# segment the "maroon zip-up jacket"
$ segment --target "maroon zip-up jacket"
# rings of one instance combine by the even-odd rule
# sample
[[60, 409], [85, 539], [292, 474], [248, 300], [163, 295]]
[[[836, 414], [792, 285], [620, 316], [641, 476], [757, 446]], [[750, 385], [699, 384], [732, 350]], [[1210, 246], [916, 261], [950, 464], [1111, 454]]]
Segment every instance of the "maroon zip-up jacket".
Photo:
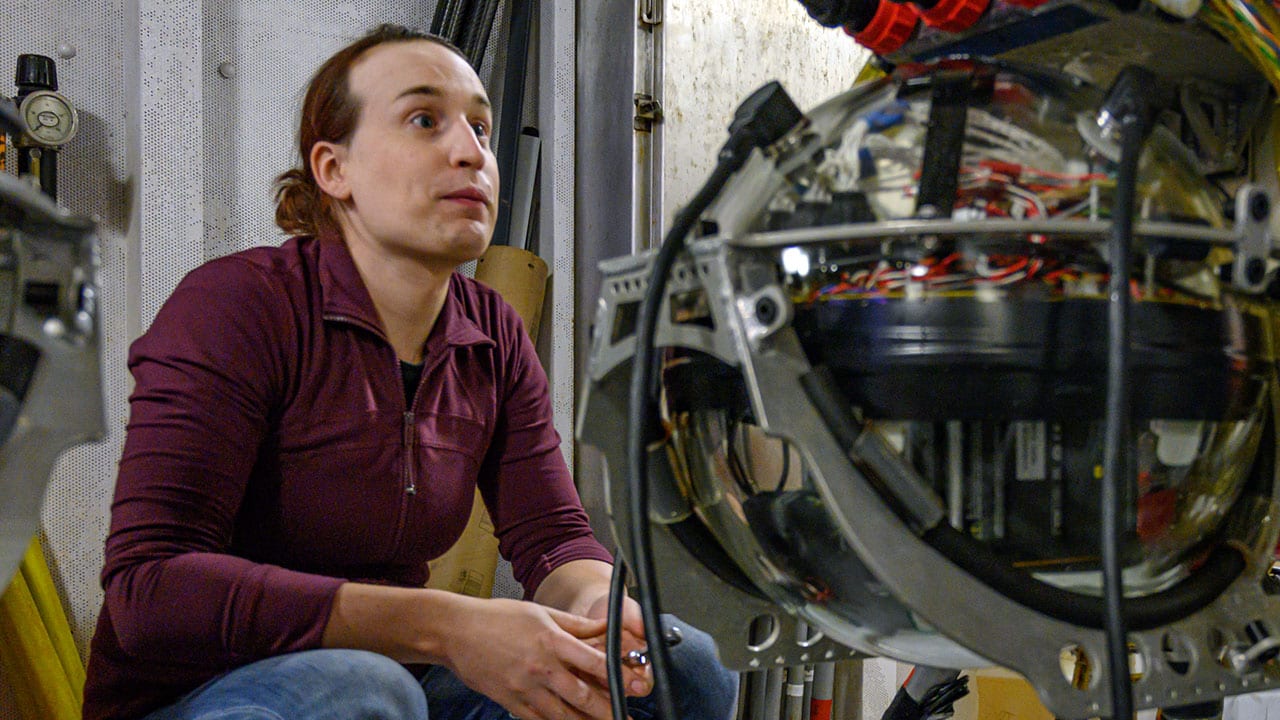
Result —
[[427, 562], [447, 550], [462, 532], [477, 484], [489, 508], [501, 547], [529, 598], [552, 569], [573, 559], [612, 560], [593, 537], [553, 429], [546, 378], [518, 315], [490, 288], [454, 273], [443, 309], [426, 343], [422, 379], [413, 403], [407, 408], [398, 361], [344, 242], [334, 234], [236, 253], [200, 266], [181, 282], [145, 334], [132, 345], [128, 362], [136, 383], [118, 477], [102, 576], [105, 598], [90, 652], [84, 707], [86, 720], [136, 718], [177, 698], [220, 673], [263, 657], [317, 647], [337, 588], [345, 580], [421, 587], [428, 575]]

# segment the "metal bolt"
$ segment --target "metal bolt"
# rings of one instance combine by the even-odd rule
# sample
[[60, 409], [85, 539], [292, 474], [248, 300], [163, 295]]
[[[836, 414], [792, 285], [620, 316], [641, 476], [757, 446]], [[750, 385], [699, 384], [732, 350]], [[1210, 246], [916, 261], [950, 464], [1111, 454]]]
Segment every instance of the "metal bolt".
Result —
[[770, 325], [777, 320], [778, 314], [778, 308], [776, 302], [771, 298], [767, 297], [763, 297], [757, 300], [755, 307], [756, 318], [763, 325]]

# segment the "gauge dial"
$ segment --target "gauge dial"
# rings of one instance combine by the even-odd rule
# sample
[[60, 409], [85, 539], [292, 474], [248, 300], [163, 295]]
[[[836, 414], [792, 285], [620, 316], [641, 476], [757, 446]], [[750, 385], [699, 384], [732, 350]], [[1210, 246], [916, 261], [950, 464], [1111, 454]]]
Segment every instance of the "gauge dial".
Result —
[[28, 128], [27, 135], [37, 143], [46, 146], [60, 146], [73, 138], [78, 128], [78, 116], [73, 106], [65, 97], [55, 92], [46, 90], [39, 90], [31, 93], [22, 100], [19, 111]]

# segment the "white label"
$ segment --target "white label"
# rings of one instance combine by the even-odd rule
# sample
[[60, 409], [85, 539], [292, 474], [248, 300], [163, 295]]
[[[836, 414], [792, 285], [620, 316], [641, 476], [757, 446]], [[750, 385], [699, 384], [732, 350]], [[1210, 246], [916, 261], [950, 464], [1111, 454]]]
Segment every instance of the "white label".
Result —
[[1015, 437], [1014, 451], [1015, 476], [1018, 481], [1029, 481], [1044, 480], [1046, 476], [1046, 423], [1021, 421], [1010, 424]]

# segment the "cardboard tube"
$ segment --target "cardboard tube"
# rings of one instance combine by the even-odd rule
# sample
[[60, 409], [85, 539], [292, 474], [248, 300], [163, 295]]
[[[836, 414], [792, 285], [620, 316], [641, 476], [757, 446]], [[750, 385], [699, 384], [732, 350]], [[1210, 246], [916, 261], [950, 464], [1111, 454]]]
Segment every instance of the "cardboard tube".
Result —
[[[470, 518], [459, 539], [447, 552], [429, 563], [430, 575], [426, 587], [452, 591], [476, 597], [491, 597], [493, 588], [498, 556], [498, 542], [493, 533], [494, 527], [478, 490], [474, 497]], [[476, 265], [475, 278], [495, 289], [519, 313], [530, 336], [536, 338], [540, 321], [548, 272], [547, 264], [536, 255], [523, 249], [501, 245], [491, 245]]]
[[492, 244], [476, 264], [475, 279], [495, 289], [520, 315], [531, 337], [536, 338], [540, 321], [548, 276], [548, 268], [545, 262], [534, 253], [516, 247]]

